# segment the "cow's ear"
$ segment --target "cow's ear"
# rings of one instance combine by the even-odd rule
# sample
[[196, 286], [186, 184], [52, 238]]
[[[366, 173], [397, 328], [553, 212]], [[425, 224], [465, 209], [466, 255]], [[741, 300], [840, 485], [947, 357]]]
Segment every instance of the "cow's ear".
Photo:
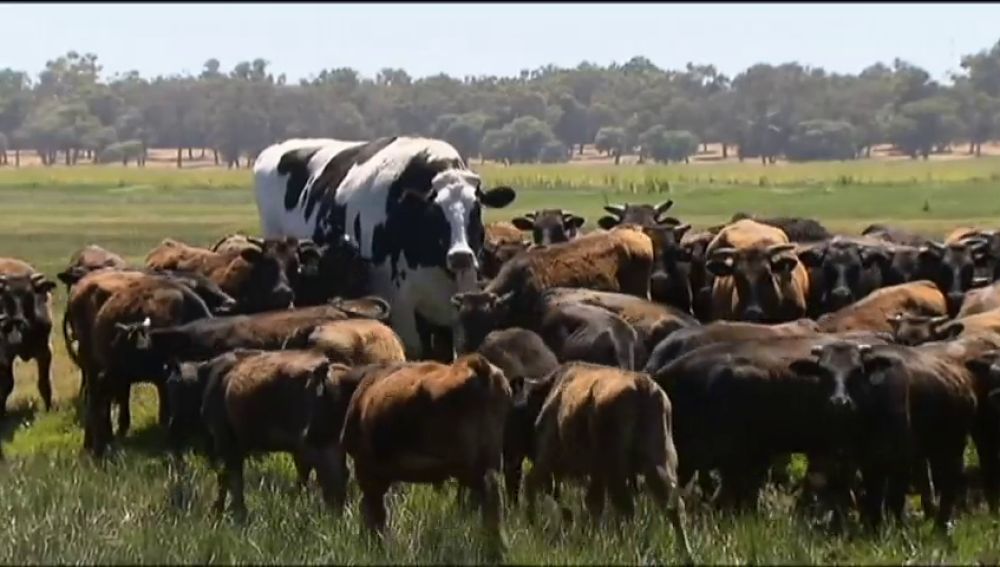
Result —
[[46, 279], [34, 285], [35, 292], [44, 294], [50, 292], [56, 288], [56, 283], [50, 280]]
[[570, 215], [564, 218], [564, 223], [566, 227], [573, 229], [578, 229], [584, 225], [587, 219], [577, 215]]
[[263, 255], [263, 253], [261, 249], [253, 247], [247, 248], [240, 251], [241, 258], [248, 262], [254, 262], [259, 260]]
[[719, 259], [709, 259], [706, 263], [706, 269], [712, 274], [718, 277], [722, 277], [731, 276], [733, 273], [733, 264], [727, 259]]
[[599, 217], [598, 222], [598, 226], [605, 230], [610, 230], [619, 225], [620, 223], [620, 219], [609, 215]]
[[798, 257], [801, 262], [806, 266], [812, 268], [816, 268], [822, 265], [823, 260], [825, 256], [825, 248], [821, 247], [810, 247], [799, 252]]
[[787, 274], [791, 273], [799, 263], [798, 258], [794, 256], [782, 254], [773, 258], [771, 262], [772, 270], [780, 273]]
[[500, 186], [484, 191], [479, 190], [479, 200], [485, 206], [491, 208], [503, 208], [512, 202], [516, 196], [515, 190], [506, 186]]
[[525, 231], [529, 231], [533, 229], [534, 224], [531, 220], [524, 216], [516, 217], [511, 219], [511, 223], [520, 230]]
[[939, 325], [931, 325], [932, 332], [936, 340], [942, 341], [946, 341], [955, 339], [965, 331], [964, 323], [957, 321], [952, 321], [952, 322]]
[[822, 368], [815, 359], [799, 359], [792, 362], [789, 366], [789, 370], [798, 375], [803, 376], [818, 376], [822, 372]]

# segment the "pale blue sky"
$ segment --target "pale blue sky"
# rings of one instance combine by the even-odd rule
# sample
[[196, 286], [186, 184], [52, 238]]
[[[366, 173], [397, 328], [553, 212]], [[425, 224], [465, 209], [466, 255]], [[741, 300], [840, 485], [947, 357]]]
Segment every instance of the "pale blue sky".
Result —
[[49, 60], [71, 49], [96, 52], [107, 74], [135, 69], [145, 76], [189, 71], [196, 74], [209, 56], [218, 58], [226, 70], [239, 61], [261, 56], [293, 82], [329, 67], [350, 66], [371, 77], [382, 67], [402, 67], [416, 77], [443, 72], [456, 76], [488, 74], [513, 75], [521, 69], [545, 65], [574, 66], [583, 60], [604, 64], [642, 54], [662, 68], [682, 68], [686, 62], [713, 63], [730, 77], [756, 62], [780, 63], [793, 60], [839, 72], [857, 72], [877, 60], [889, 63], [897, 56], [926, 68], [935, 78], [944, 79], [949, 71], [958, 71], [959, 56], [991, 46], [1000, 38], [1000, 4], [541, 4], [187, 4], [0, 4], [0, 66], [38, 73]]

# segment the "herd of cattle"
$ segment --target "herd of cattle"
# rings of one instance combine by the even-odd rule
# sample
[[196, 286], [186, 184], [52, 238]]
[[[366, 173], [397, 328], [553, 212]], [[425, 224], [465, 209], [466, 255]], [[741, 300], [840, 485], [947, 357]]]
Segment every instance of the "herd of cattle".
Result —
[[[696, 490], [726, 509], [753, 507], [765, 483], [787, 481], [788, 455], [801, 452], [809, 459], [801, 493], [842, 516], [854, 507], [873, 529], [887, 513], [900, 519], [910, 489], [918, 492], [924, 512], [943, 531], [974, 492], [963, 456], [970, 437], [978, 454], [980, 490], [992, 514], [1000, 510], [1000, 231], [958, 229], [941, 242], [888, 226], [872, 225], [859, 236], [832, 234], [814, 219], [734, 217], [730, 223], [697, 231], [667, 214], [673, 203], [612, 205], [589, 232], [584, 218], [556, 208], [483, 225], [479, 205], [503, 207], [515, 198], [512, 188], [480, 189], [480, 180], [440, 142], [396, 137], [367, 143], [293, 139], [262, 151], [255, 172], [264, 239], [234, 233], [206, 249], [166, 239], [137, 267], [95, 244], [76, 252], [58, 278], [69, 290], [62, 334], [81, 375], [86, 449], [100, 456], [112, 440], [111, 405], [118, 405], [118, 435], [129, 430], [129, 387], [142, 380], [154, 383], [159, 391], [159, 416], [174, 453], [197, 444], [219, 466], [217, 509], [244, 515], [243, 462], [251, 452], [290, 451], [303, 485], [314, 470], [325, 501], [338, 511], [345, 504], [351, 456], [365, 525], [378, 532], [386, 525], [385, 494], [397, 482], [435, 484], [454, 478], [482, 509], [484, 528], [499, 542], [502, 511], [501, 478], [509, 502], [517, 502], [524, 460], [533, 463], [523, 481], [529, 518], [540, 491], [557, 499], [562, 479], [586, 482], [588, 511], [600, 516], [607, 495], [618, 512], [631, 515], [639, 478], [670, 517], [680, 552], [691, 557], [684, 527], [684, 497]], [[12, 393], [14, 357], [37, 361], [39, 393], [50, 408], [50, 294], [57, 284], [21, 260], [0, 258], [0, 403]]]

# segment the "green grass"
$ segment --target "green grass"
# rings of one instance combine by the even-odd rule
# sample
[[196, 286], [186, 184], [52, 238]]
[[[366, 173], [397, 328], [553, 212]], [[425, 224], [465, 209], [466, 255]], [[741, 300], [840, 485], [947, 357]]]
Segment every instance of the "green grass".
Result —
[[[252, 521], [245, 527], [214, 519], [208, 508], [214, 493], [214, 476], [199, 458], [185, 480], [172, 478], [160, 453], [164, 439], [155, 423], [155, 390], [144, 385], [133, 392], [133, 429], [119, 454], [100, 466], [79, 455], [83, 439], [74, 404], [79, 381], [57, 332], [53, 338], [56, 411], [38, 411], [34, 366], [18, 363], [15, 392], [8, 404], [12, 416], [0, 429], [6, 460], [0, 466], [0, 563], [231, 563], [235, 562], [274, 563], [465, 563], [482, 561], [477, 517], [456, 507], [452, 489], [439, 493], [428, 487], [401, 487], [390, 499], [392, 538], [383, 551], [367, 547], [360, 538], [355, 493], [343, 519], [325, 513], [316, 494], [294, 494], [292, 465], [286, 456], [270, 456], [247, 465], [247, 492]], [[889, 221], [938, 235], [959, 224], [992, 225], [1000, 213], [1000, 160], [785, 165], [764, 168], [756, 164], [631, 167], [575, 166], [483, 167], [488, 184], [509, 183], [521, 191], [510, 209], [489, 212], [488, 219], [505, 218], [547, 205], [571, 208], [594, 224], [606, 202], [675, 200], [673, 214], [700, 227], [726, 220], [735, 211], [814, 216], [836, 230], [855, 231], [872, 222]], [[70, 254], [85, 243], [98, 243], [137, 263], [166, 235], [204, 246], [233, 230], [256, 231], [257, 221], [249, 171], [85, 167], [0, 169], [0, 255], [23, 258], [51, 276], [63, 267]], [[831, 535], [810, 527], [790, 513], [790, 496], [769, 492], [760, 514], [747, 517], [721, 516], [692, 504], [689, 531], [698, 560], [715, 563], [997, 563], [1000, 559], [1000, 528], [982, 509], [960, 516], [953, 547], [944, 546], [917, 517], [877, 538]], [[618, 535], [610, 524], [595, 530], [582, 521], [566, 527], [546, 515], [536, 528], [528, 525], [519, 509], [505, 521], [510, 550], [504, 560], [515, 563], [656, 563], [673, 561], [673, 540], [667, 521], [653, 509], [648, 498], [641, 498], [637, 520]], [[53, 299], [53, 319], [58, 330], [66, 297], [60, 288]], [[578, 512], [583, 509], [580, 491], [567, 492], [568, 504]]]

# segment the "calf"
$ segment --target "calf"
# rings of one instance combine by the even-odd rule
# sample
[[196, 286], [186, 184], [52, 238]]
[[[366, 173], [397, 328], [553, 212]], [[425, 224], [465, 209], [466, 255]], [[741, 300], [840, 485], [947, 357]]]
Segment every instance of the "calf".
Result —
[[653, 241], [654, 261], [651, 271], [650, 296], [653, 300], [670, 305], [687, 312], [693, 312], [694, 300], [691, 277], [692, 261], [691, 250], [682, 245], [683, 238], [692, 226], [688, 224], [676, 225], [667, 224], [643, 227], [644, 233]]
[[252, 312], [286, 308], [292, 304], [294, 295], [287, 276], [288, 270], [287, 265], [294, 257], [294, 244], [284, 241], [275, 241], [274, 249], [262, 250], [252, 247], [247, 247], [238, 252], [217, 253], [206, 249], [192, 247], [171, 239], [166, 239], [146, 257], [146, 267], [158, 269], [192, 271], [208, 277], [228, 294], [237, 299], [241, 312]]
[[173, 402], [170, 425], [171, 437], [176, 447], [188, 432], [203, 426], [212, 440], [212, 456], [223, 461], [218, 473], [218, 494], [213, 507], [220, 515], [224, 510], [228, 493], [237, 518], [245, 519], [247, 512], [244, 497], [243, 469], [246, 458], [252, 453], [287, 452], [292, 454], [302, 482], [314, 468], [326, 503], [338, 512], [346, 501], [347, 466], [339, 441], [340, 428], [348, 401], [357, 383], [345, 378], [349, 374], [347, 366], [333, 365], [320, 353], [305, 351], [266, 352], [238, 349], [199, 364], [192, 373], [175, 373], [168, 383]]
[[15, 356], [24, 361], [35, 360], [37, 367], [37, 385], [47, 411], [52, 408], [51, 367], [52, 355], [50, 334], [52, 328], [50, 298], [56, 284], [25, 262], [11, 258], [0, 258], [0, 311], [9, 317], [9, 324], [19, 326], [20, 341], [16, 345], [12, 342], [7, 345], [11, 368], [0, 371], [10, 376], [10, 380], [0, 380], [0, 417], [4, 415], [6, 401], [13, 389], [13, 361]]
[[361, 507], [363, 522], [370, 530], [381, 534], [386, 524], [385, 495], [394, 482], [437, 483], [453, 478], [470, 491], [482, 508], [483, 524], [490, 538], [492, 549], [497, 551], [503, 547], [500, 524], [502, 511], [499, 478], [505, 424], [511, 403], [511, 389], [501, 371], [478, 354], [463, 355], [450, 365], [428, 362], [369, 366], [350, 400], [341, 435], [341, 444], [354, 461], [354, 471], [362, 494]]
[[809, 292], [808, 273], [794, 253], [795, 247], [780, 229], [748, 220], [741, 220], [726, 227], [715, 237], [708, 247], [707, 269], [716, 276], [713, 283], [712, 298], [713, 315], [717, 319], [744, 320], [752, 322], [782, 322], [796, 319], [806, 315], [806, 298]]
[[928, 281], [918, 281], [887, 287], [876, 291], [859, 301], [835, 312], [824, 315], [817, 321], [821, 331], [829, 333], [860, 330], [890, 333], [894, 331], [893, 324], [894, 316], [900, 313], [933, 316], [939, 316], [947, 314], [947, 304], [944, 296], [934, 284]]
[[522, 216], [511, 219], [511, 223], [521, 231], [531, 232], [534, 245], [547, 245], [569, 241], [575, 238], [580, 228], [586, 222], [584, 218], [562, 209], [543, 209], [530, 212]]
[[677, 455], [673, 444], [671, 403], [666, 394], [647, 375], [603, 366], [575, 362], [561, 366], [541, 381], [527, 381], [518, 395], [510, 420], [520, 425], [511, 431], [524, 433], [533, 465], [525, 481], [529, 518], [533, 518], [536, 496], [539, 490], [565, 478], [588, 482], [586, 504], [595, 520], [603, 511], [606, 490], [618, 512], [630, 518], [634, 513], [632, 495], [627, 486], [630, 478], [641, 473], [659, 506], [665, 507], [673, 529], [677, 551], [685, 561], [691, 562], [691, 552], [683, 522], [684, 510], [677, 483]]
[[404, 348], [398, 336], [384, 323], [370, 319], [347, 319], [323, 323], [315, 327], [306, 340], [308, 347], [321, 352], [332, 362], [353, 366], [378, 363], [403, 362], [405, 358]]

